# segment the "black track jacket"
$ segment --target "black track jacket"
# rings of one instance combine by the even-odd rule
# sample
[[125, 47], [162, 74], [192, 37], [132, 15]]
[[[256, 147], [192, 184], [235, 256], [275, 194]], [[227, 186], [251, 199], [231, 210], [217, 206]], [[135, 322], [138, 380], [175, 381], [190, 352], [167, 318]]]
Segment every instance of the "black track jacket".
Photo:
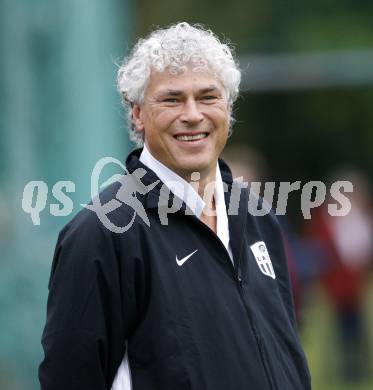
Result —
[[[45, 357], [39, 368], [39, 376], [42, 390], [109, 390], [125, 352], [125, 341], [128, 340], [128, 353], [133, 390], [307, 390], [311, 388], [308, 368], [298, 337], [293, 307], [292, 295], [281, 233], [277, 221], [272, 213], [258, 218], [248, 213], [248, 190], [240, 190], [239, 215], [228, 215], [234, 267], [226, 249], [215, 233], [195, 216], [186, 214], [185, 203], [180, 210], [168, 215], [168, 225], [161, 225], [159, 215], [161, 182], [147, 194], [137, 196], [144, 207], [150, 223], [150, 227], [138, 216], [129, 230], [121, 234], [114, 233], [104, 227], [94, 212], [84, 209], [60, 231], [55, 251], [49, 285], [47, 319], [42, 339]], [[259, 241], [265, 241], [276, 275], [274, 279], [262, 273], [249, 246]], [[131, 153], [127, 160], [127, 168], [131, 173], [140, 166], [148, 171], [140, 180], [146, 185], [158, 180], [157, 176], [139, 161], [140, 150]], [[116, 226], [125, 226], [135, 214], [132, 208], [123, 204], [107, 216]], [[227, 206], [233, 193], [231, 173], [223, 161], [219, 160], [223, 182], [227, 183], [229, 190], [225, 193]], [[114, 198], [121, 184], [115, 182], [102, 192], [100, 197], [102, 205]], [[181, 266], [175, 262], [196, 250], [195, 254]]]

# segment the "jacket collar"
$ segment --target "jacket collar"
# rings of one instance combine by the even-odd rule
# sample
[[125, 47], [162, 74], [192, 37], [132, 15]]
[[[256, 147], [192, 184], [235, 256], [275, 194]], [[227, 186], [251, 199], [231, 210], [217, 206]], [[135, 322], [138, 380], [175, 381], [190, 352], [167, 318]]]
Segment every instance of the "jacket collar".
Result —
[[[227, 210], [230, 237], [230, 241], [234, 259], [236, 264], [239, 258], [243, 243], [247, 213], [247, 205], [248, 200], [247, 191], [243, 190], [233, 179], [230, 169], [226, 163], [221, 158], [218, 161], [222, 179], [227, 186], [227, 191], [224, 193]], [[170, 192], [165, 193], [162, 189], [163, 184], [157, 175], [140, 161], [140, 156], [143, 149], [136, 149], [129, 154], [126, 161], [128, 172], [132, 174], [136, 169], [140, 168], [144, 169], [146, 173], [141, 178], [141, 182], [146, 186], [153, 184], [158, 181], [157, 185], [145, 195], [139, 195], [140, 200], [146, 209], [162, 207], [171, 207], [174, 202], [174, 194]], [[187, 206], [183, 201], [179, 211], [186, 212]]]
[[[144, 208], [156, 208], [159, 204], [166, 205], [172, 203], [173, 197], [171, 191], [170, 198], [172, 199], [164, 198], [164, 194], [161, 190], [163, 184], [155, 172], [141, 162], [140, 157], [142, 150], [141, 148], [132, 151], [128, 156], [126, 160], [126, 165], [128, 172], [132, 174], [136, 169], [141, 168], [146, 171], [145, 175], [141, 179], [142, 183], [147, 186], [152, 184], [158, 181], [158, 184], [150, 191], [146, 195], [143, 199]], [[230, 196], [230, 192], [233, 180], [231, 172], [227, 164], [220, 158], [218, 161], [223, 183], [227, 184], [228, 190], [225, 194], [225, 202], [228, 207]]]

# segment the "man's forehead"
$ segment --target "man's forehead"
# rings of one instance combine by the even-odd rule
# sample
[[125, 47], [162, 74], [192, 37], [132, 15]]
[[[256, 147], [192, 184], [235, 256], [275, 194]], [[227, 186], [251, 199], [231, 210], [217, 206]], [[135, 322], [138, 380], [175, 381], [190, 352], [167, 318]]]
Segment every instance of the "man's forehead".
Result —
[[171, 73], [168, 69], [162, 72], [152, 70], [149, 80], [148, 86], [151, 91], [155, 93], [164, 93], [177, 94], [183, 91], [192, 89], [201, 92], [211, 92], [215, 90], [220, 91], [225, 90], [220, 80], [212, 72], [206, 71], [195, 71], [188, 68], [188, 69], [181, 73], [175, 74]]

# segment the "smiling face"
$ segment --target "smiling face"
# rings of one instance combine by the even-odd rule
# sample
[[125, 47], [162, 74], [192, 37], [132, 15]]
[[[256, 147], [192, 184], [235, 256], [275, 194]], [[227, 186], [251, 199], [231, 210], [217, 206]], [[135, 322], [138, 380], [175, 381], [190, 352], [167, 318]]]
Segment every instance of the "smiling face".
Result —
[[145, 91], [143, 104], [134, 104], [133, 111], [133, 118], [138, 131], [144, 131], [146, 145], [153, 156], [162, 163], [186, 180], [190, 181], [191, 172], [200, 172], [202, 178], [209, 178], [214, 181], [217, 160], [227, 141], [230, 113], [226, 92], [220, 81], [212, 73], [202, 72], [197, 72], [187, 69], [183, 74], [173, 75], [168, 72], [152, 72], [148, 85]]

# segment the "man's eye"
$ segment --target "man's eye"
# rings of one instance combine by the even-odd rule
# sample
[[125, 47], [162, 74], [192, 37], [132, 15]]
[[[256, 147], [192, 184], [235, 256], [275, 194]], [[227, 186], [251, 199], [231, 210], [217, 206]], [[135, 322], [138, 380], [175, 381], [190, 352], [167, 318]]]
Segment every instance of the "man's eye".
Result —
[[162, 100], [164, 101], [162, 102], [173, 103], [177, 103], [178, 101], [178, 99], [174, 98], [167, 98]]
[[206, 95], [201, 98], [204, 100], [213, 100], [217, 99], [217, 97], [213, 95]]

